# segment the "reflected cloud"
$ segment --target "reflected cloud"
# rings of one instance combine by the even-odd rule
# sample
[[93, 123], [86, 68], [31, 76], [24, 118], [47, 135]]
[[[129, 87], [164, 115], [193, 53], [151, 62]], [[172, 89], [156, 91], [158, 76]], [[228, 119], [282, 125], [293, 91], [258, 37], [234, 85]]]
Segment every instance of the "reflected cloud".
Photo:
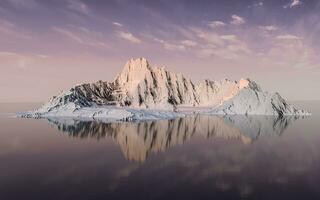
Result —
[[109, 138], [119, 145], [126, 159], [143, 162], [152, 153], [164, 152], [169, 148], [177, 145], [181, 145], [195, 137], [201, 137], [211, 139], [220, 138], [230, 140], [238, 140], [245, 144], [250, 144], [262, 136], [280, 136], [288, 126], [298, 118], [294, 117], [284, 118], [279, 118], [268, 116], [218, 116], [199, 115], [169, 120], [148, 121], [136, 122], [121, 122], [113, 123], [101, 121], [85, 121], [77, 119], [49, 118], [47, 120], [61, 131], [68, 133], [69, 136], [83, 139], [90, 138], [102, 139]]

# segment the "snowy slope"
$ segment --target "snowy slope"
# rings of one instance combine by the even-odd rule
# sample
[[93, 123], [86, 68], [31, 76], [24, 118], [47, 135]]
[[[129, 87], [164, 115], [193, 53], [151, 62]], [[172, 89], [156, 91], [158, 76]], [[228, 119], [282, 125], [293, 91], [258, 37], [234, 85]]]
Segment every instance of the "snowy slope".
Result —
[[262, 91], [260, 87], [256, 83], [249, 80], [248, 79], [246, 83], [244, 79], [242, 82], [245, 86], [241, 90], [237, 92], [229, 99], [225, 101], [219, 106], [208, 112], [214, 114], [221, 114], [226, 115], [224, 114], [232, 115], [230, 114], [247, 115], [275, 115], [279, 116], [298, 115], [308, 115], [309, 113], [303, 110], [298, 109], [294, 107], [288, 103], [277, 93], [271, 94], [267, 92]]
[[181, 111], [180, 107], [187, 107], [199, 112], [199, 108], [208, 108], [200, 111], [211, 114], [272, 115], [282, 116], [287, 115], [306, 115], [310, 113], [297, 109], [287, 103], [278, 93], [270, 94], [264, 91], [254, 82], [248, 79], [242, 79], [239, 81], [232, 81], [228, 80], [214, 81], [206, 80], [196, 84], [181, 74], [176, 74], [160, 67], [152, 67], [145, 58], [130, 59], [126, 64], [121, 73], [117, 76], [113, 82], [107, 82], [99, 81], [95, 83], [78, 85], [65, 92], [53, 97], [39, 109], [32, 112], [25, 113], [23, 116], [33, 117], [40, 116], [102, 117], [114, 119], [140, 118], [142, 112], [144, 116], [149, 116], [156, 112], [157, 117], [162, 118], [162, 115], [167, 118], [169, 111], [171, 117], [184, 115], [173, 111]]

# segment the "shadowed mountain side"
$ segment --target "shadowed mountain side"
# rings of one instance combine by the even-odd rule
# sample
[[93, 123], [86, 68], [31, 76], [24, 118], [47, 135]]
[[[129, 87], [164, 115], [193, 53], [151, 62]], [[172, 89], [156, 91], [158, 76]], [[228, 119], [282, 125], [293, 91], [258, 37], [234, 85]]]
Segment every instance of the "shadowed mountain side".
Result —
[[217, 138], [241, 140], [245, 144], [250, 144], [261, 136], [280, 136], [286, 128], [298, 118], [293, 117], [287, 118], [281, 118], [262, 116], [255, 117], [251, 116], [230, 116], [222, 117], [214, 116], [198, 115], [194, 117], [179, 118], [170, 120], [146, 121], [135, 123], [107, 123], [99, 121], [82, 121], [74, 119], [48, 118], [49, 122], [57, 127], [60, 131], [68, 133], [70, 137], [85, 138], [97, 138], [95, 139], [111, 138], [115, 143], [119, 145], [124, 155], [128, 160], [143, 161], [147, 158], [150, 153], [155, 153], [163, 151], [174, 146], [183, 144], [195, 136], [200, 136], [206, 138]]

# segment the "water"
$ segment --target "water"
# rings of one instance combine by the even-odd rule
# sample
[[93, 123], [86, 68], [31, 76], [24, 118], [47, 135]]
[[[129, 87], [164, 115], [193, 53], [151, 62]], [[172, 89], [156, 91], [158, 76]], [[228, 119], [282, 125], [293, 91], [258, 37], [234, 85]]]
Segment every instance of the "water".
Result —
[[196, 116], [183, 119], [152, 121], [136, 123], [107, 123], [95, 121], [83, 121], [68, 119], [19, 119], [10, 117], [8, 113], [38, 106], [29, 104], [4, 104], [0, 105], [0, 166], [0, 200], [19, 199], [52, 199], [56, 200], [63, 199], [71, 200], [86, 199], [223, 199], [320, 199], [320, 123], [320, 102], [300, 102], [301, 106], [309, 108], [313, 113], [313, 117], [303, 118], [290, 118], [278, 119], [271, 117], [232, 117]]

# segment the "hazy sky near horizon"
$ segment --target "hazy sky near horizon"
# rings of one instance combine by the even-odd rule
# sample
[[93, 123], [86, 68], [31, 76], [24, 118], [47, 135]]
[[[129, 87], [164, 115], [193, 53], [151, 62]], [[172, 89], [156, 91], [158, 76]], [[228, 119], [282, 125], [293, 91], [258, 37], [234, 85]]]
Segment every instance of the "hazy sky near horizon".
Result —
[[165, 66], [171, 71], [180, 72], [196, 81], [207, 78], [214, 80], [225, 78], [236, 80], [249, 77], [259, 83], [265, 90], [276, 91], [289, 100], [303, 100], [320, 99], [320, 38], [320, 0], [314, 0], [162, 0], [156, 1], [144, 0], [0, 0], [0, 102], [37, 102], [46, 100], [60, 91], [82, 82], [93, 82], [99, 80], [112, 81], [121, 70], [127, 60], [133, 57], [146, 57], [152, 65]]

